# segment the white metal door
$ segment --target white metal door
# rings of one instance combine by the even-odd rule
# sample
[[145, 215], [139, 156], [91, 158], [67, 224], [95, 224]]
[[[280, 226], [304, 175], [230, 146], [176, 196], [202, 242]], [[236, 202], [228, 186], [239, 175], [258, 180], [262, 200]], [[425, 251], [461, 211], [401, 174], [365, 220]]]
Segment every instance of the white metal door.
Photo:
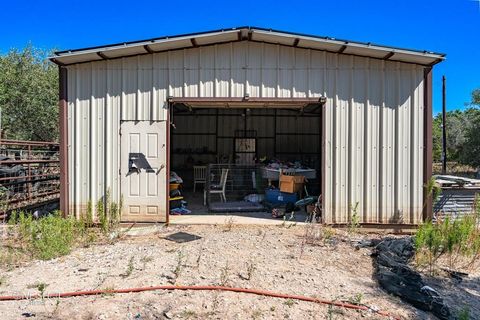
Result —
[[124, 202], [122, 213], [122, 221], [157, 222], [166, 222], [167, 200], [167, 146], [166, 139], [167, 133], [165, 121], [158, 122], [144, 121], [130, 121], [121, 123], [121, 191], [123, 196]]

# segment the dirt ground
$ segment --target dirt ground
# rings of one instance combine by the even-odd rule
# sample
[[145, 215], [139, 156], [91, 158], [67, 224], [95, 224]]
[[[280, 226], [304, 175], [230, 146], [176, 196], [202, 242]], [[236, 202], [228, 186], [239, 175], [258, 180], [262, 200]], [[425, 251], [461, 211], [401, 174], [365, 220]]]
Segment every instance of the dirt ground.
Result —
[[[0, 295], [23, 294], [36, 294], [44, 284], [46, 293], [98, 289], [111, 289], [172, 284], [183, 285], [225, 285], [235, 287], [250, 288], [343, 301], [355, 302], [386, 311], [403, 319], [434, 319], [434, 317], [420, 311], [383, 292], [372, 277], [373, 267], [369, 248], [354, 249], [351, 240], [376, 237], [372, 234], [348, 236], [340, 231], [328, 241], [318, 240], [311, 244], [304, 244], [306, 226], [220, 226], [175, 226], [161, 227], [154, 234], [132, 236], [111, 244], [105, 244], [75, 249], [70, 255], [49, 261], [32, 261], [11, 270], [0, 269]], [[25, 319], [29, 317], [36, 319], [386, 319], [372, 312], [355, 311], [311, 303], [239, 293], [192, 291], [155, 291], [151, 292], [8, 302], [0, 302], [1, 319]], [[191, 242], [177, 243], [164, 238], [178, 231], [189, 232], [202, 238]]]

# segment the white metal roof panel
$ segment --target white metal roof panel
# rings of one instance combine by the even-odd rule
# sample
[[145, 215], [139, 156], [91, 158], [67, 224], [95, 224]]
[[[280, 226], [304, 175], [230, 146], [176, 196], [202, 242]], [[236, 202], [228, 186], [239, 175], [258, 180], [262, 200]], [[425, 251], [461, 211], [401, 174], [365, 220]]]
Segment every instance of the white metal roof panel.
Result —
[[51, 60], [58, 64], [72, 64], [103, 59], [109, 59], [148, 53], [216, 44], [221, 43], [247, 40], [259, 42], [269, 43], [327, 51], [353, 55], [426, 65], [433, 65], [445, 59], [445, 54], [383, 46], [317, 36], [299, 34], [252, 27], [242, 27], [232, 29], [167, 37], [102, 46], [56, 52]]
[[57, 56], [52, 57], [51, 60], [56, 63], [67, 64], [74, 64], [83, 62], [94, 61], [102, 60], [103, 58], [99, 56], [96, 52], [88, 52], [84, 53], [77, 53], [67, 54], [61, 57]]
[[215, 34], [205, 36], [201, 36], [193, 37], [198, 45], [207, 45], [217, 43], [221, 43], [225, 42], [234, 41], [238, 39], [238, 30], [227, 32], [222, 32]]
[[179, 48], [183, 48], [192, 47], [193, 45], [190, 39], [169, 39], [169, 40], [158, 42], [149, 43], [148, 46], [154, 51], [165, 51]]
[[119, 57], [130, 56], [138, 54], [142, 54], [146, 53], [146, 50], [142, 47], [144, 46], [124, 46], [126, 47], [116, 49], [112, 49], [107, 51], [102, 51], [102, 54], [108, 58], [115, 58]]

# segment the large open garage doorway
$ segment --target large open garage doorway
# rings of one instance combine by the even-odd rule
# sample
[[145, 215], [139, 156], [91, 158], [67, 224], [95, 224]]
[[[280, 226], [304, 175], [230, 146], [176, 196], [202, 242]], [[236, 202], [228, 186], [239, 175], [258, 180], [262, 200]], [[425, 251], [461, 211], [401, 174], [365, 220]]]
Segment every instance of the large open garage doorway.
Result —
[[179, 215], [229, 214], [273, 219], [272, 212], [294, 221], [305, 221], [307, 215], [306, 208], [296, 208], [295, 215], [291, 215], [293, 203], [307, 195], [321, 195], [322, 141], [322, 99], [215, 99], [197, 98], [195, 99], [171, 99], [170, 104], [170, 169], [171, 173], [170, 194], [170, 215]]

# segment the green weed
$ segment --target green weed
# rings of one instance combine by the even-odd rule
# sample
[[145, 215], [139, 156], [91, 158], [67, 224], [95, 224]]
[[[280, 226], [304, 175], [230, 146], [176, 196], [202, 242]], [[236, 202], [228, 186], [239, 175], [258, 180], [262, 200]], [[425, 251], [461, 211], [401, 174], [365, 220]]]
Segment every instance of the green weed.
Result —
[[459, 320], [469, 320], [471, 318], [470, 315], [470, 310], [468, 306], [463, 307], [458, 313], [457, 318]]
[[425, 208], [428, 202], [429, 198], [431, 198], [433, 202], [434, 203], [438, 198], [441, 194], [442, 191], [440, 186], [436, 183], [435, 178], [436, 177], [431, 177], [424, 186], [424, 187], [426, 191], [426, 199], [425, 197], [423, 208]]
[[127, 278], [133, 273], [134, 269], [134, 256], [130, 257], [125, 273], [121, 274], [121, 277], [126, 278]]
[[359, 293], [357, 294], [351, 298], [349, 300], [350, 303], [356, 305], [361, 305], [362, 303], [363, 298], [363, 294], [361, 293]]
[[181, 274], [185, 265], [186, 257], [182, 251], [178, 251], [177, 256], [177, 263], [173, 272], [175, 277], [175, 282], [177, 281]]
[[229, 281], [230, 268], [228, 262], [228, 260], [223, 268], [221, 269], [220, 280], [220, 286], [227, 286], [227, 285]]
[[415, 237], [416, 259], [418, 265], [421, 265], [423, 260], [426, 260], [432, 275], [437, 261], [442, 256], [447, 256], [450, 269], [455, 268], [460, 257], [469, 259], [468, 267], [472, 265], [480, 259], [480, 231], [478, 227], [480, 220], [477, 207], [474, 212], [459, 217], [455, 219], [448, 217], [436, 223], [429, 221], [420, 226]]
[[252, 261], [247, 262], [246, 265], [247, 271], [247, 275], [246, 280], [251, 280], [256, 269], [257, 268], [256, 265], [255, 261], [252, 260]]
[[359, 202], [356, 202], [355, 205], [351, 206], [351, 213], [350, 222], [348, 225], [348, 230], [350, 233], [354, 233], [357, 232], [357, 231], [360, 226], [360, 217], [358, 211]]
[[294, 305], [296, 304], [295, 300], [291, 299], [286, 299], [288, 300], [285, 300], [284, 304], [290, 308]]
[[108, 286], [103, 289], [104, 293], [102, 293], [103, 298], [104, 297], [109, 296], [114, 296], [115, 294], [115, 287], [113, 286]]
[[97, 201], [96, 208], [97, 215], [101, 230], [106, 234], [111, 232], [117, 230], [120, 222], [122, 207], [123, 209], [123, 194], [120, 198], [119, 204], [111, 200], [110, 191], [109, 189], [106, 190], [105, 197]]
[[18, 232], [21, 241], [25, 241], [27, 249], [32, 255], [42, 260], [46, 260], [65, 255], [70, 253], [75, 242], [83, 227], [74, 217], [63, 218], [59, 212], [55, 212], [45, 217], [38, 219], [34, 219], [31, 215], [21, 212], [19, 213], [13, 213], [9, 221], [10, 225], [15, 227]]

